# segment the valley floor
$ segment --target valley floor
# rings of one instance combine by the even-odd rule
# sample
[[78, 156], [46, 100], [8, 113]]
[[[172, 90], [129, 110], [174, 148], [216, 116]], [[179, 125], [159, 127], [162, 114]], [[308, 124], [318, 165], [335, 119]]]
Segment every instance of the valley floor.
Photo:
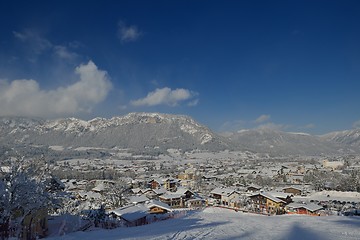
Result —
[[53, 239], [115, 239], [194, 239], [224, 239], [228, 240], [235, 239], [287, 239], [291, 240], [310, 239], [325, 239], [336, 240], [340, 239], [351, 240], [360, 239], [360, 217], [329, 216], [327, 217], [313, 217], [301, 215], [266, 216], [243, 213], [225, 209], [209, 207], [200, 212], [190, 212], [185, 216], [180, 218], [163, 221], [139, 227], [121, 228], [110, 230], [96, 229], [89, 232], [76, 232], [64, 236], [50, 238]]

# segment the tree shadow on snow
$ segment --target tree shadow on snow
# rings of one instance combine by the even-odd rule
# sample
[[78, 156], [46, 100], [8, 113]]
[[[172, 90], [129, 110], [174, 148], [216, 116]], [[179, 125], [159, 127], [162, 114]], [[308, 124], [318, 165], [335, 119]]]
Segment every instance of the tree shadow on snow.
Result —
[[334, 221], [339, 224], [342, 224], [349, 225], [353, 226], [357, 228], [360, 227], [360, 217], [358, 216], [350, 216], [345, 219], [338, 220]]
[[[212, 238], [211, 233], [206, 233], [214, 228], [229, 223], [226, 221], [210, 222], [204, 222], [204, 219], [198, 218], [190, 218], [192, 219], [184, 218], [179, 218], [177, 219], [171, 219], [157, 222], [150, 224], [137, 227], [123, 228], [119, 232], [117, 236], [123, 238], [128, 238], [126, 237], [135, 238], [141, 238], [145, 237], [149, 239], [155, 238], [158, 236], [164, 236], [168, 235], [168, 239], [177, 239], [181, 235], [186, 235], [179, 238], [192, 239], [195, 237], [196, 231], [193, 230], [199, 230], [198, 233], [204, 236], [204, 237], [208, 234], [207, 240]], [[169, 235], [174, 235], [170, 238]], [[191, 236], [185, 236], [189, 234]], [[237, 237], [233, 239], [238, 239]]]
[[[223, 225], [229, 224], [229, 221], [224, 221], [210, 222], [204, 223], [204, 219], [200, 218], [193, 218], [191, 219], [177, 219], [174, 221], [179, 221], [173, 225], [178, 226], [186, 225], [185, 229], [180, 227], [176, 230], [180, 230], [185, 236], [179, 238], [182, 239], [214, 239], [229, 240], [250, 239], [254, 232], [250, 231], [245, 231], [239, 235], [235, 235], [229, 231], [229, 237], [224, 237], [222, 234], [218, 236], [216, 231], [216, 227]], [[173, 237], [167, 238], [167, 240], [174, 239], [178, 239], [178, 234], [174, 234]], [[169, 232], [173, 232], [171, 228]], [[196, 230], [201, 230], [197, 233]], [[163, 230], [162, 233], [166, 233]], [[222, 233], [224, 230], [222, 228]]]
[[[247, 239], [251, 239], [251, 237], [254, 233], [255, 232], [247, 231], [237, 236], [228, 237], [224, 238], [220, 238], [223, 240], [232, 240]], [[211, 239], [210, 237], [209, 239]]]
[[[287, 234], [283, 237], [280, 239], [297, 240], [305, 240], [303, 239], [310, 240], [324, 240], [330, 238], [326, 235], [324, 235], [315, 231], [311, 229], [300, 226], [298, 223], [295, 223], [291, 228]], [[313, 227], [316, 228], [316, 226]]]

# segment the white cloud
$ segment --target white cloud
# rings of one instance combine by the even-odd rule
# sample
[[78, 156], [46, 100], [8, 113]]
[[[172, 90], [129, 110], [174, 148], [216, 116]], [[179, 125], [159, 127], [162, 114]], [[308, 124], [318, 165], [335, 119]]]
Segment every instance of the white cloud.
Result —
[[219, 130], [221, 132], [235, 132], [245, 128], [245, 127], [247, 124], [247, 122], [243, 120], [234, 120], [232, 121], [228, 121], [222, 124]]
[[192, 98], [198, 94], [196, 93], [186, 89], [181, 89], [183, 88], [173, 90], [167, 87], [159, 89], [158, 87], [155, 91], [150, 92], [145, 98], [140, 99], [131, 101], [131, 104], [135, 106], [150, 106], [161, 105], [176, 106], [182, 101], [188, 100]]
[[270, 119], [271, 116], [270, 115], [266, 115], [264, 114], [260, 116], [255, 120], [255, 123], [262, 123]]
[[39, 83], [34, 80], [15, 80], [11, 82], [4, 81], [0, 81], [0, 116], [25, 116], [48, 117], [60, 117], [66, 115], [73, 115], [82, 112], [87, 112], [91, 111], [92, 107], [105, 99], [112, 86], [108, 75], [106, 71], [100, 70], [97, 67], [91, 60], [87, 63], [76, 67], [75, 72], [79, 76], [80, 80], [73, 84], [65, 87], [60, 87], [53, 90], [45, 90], [41, 89]]
[[268, 123], [258, 126], [257, 129], [267, 129], [279, 131], [284, 131], [290, 128], [291, 126], [289, 125], [270, 123], [272, 122]]
[[50, 41], [46, 39], [41, 37], [38, 33], [32, 30], [28, 29], [26, 31], [20, 32], [13, 31], [13, 34], [15, 38], [23, 42], [25, 42], [29, 45], [29, 49], [34, 53], [36, 54], [40, 54], [45, 51], [50, 49], [54, 46], [53, 45]]
[[155, 79], [149, 82], [155, 86], [158, 86], [159, 84], [159, 82]]
[[118, 25], [118, 36], [123, 43], [126, 42], [136, 41], [140, 36], [141, 38], [142, 33], [135, 25], [127, 26], [124, 22], [120, 21]]
[[[56, 45], [46, 39], [42, 37], [35, 31], [30, 29], [27, 29], [22, 32], [13, 31], [14, 37], [24, 43], [27, 50], [30, 54], [27, 59], [32, 62], [36, 62], [38, 56], [48, 51], [52, 51], [59, 59], [68, 60], [74, 60], [79, 55], [71, 51], [66, 46], [60, 45]], [[77, 48], [82, 43], [76, 42], [70, 42], [68, 45], [72, 48]]]
[[25, 41], [30, 37], [28, 36], [29, 34], [17, 32], [18, 31], [13, 31], [14, 36], [18, 39], [22, 41]]
[[359, 120], [355, 122], [354, 122], [352, 126], [354, 127], [352, 128], [360, 128], [360, 120]]
[[187, 105], [191, 107], [197, 106], [199, 102], [199, 99], [194, 99], [194, 100], [189, 102]]
[[73, 60], [79, 56], [75, 53], [70, 51], [69, 50], [67, 47], [59, 45], [58, 45], [54, 47], [54, 53], [60, 58], [66, 60]]

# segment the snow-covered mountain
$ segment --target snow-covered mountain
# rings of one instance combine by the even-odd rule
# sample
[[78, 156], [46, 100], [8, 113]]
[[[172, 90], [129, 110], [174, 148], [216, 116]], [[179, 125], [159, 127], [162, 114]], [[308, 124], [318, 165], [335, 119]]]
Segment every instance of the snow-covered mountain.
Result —
[[72, 118], [44, 121], [44, 120], [24, 118], [0, 118], [0, 142], [19, 144], [44, 145], [57, 145], [67, 147], [92, 147], [111, 148], [115, 147], [122, 148], [127, 148], [139, 150], [150, 149], [156, 149], [165, 150], [169, 148], [176, 148], [186, 150], [190, 149], [221, 150], [232, 148], [231, 144], [225, 139], [215, 134], [206, 127], [201, 125], [191, 118], [187, 116], [153, 113], [132, 113], [121, 117], [114, 117], [110, 119], [98, 118], [87, 121]]
[[348, 147], [331, 141], [324, 141], [322, 138], [304, 133], [296, 133], [284, 132], [267, 128], [260, 128], [258, 129], [242, 130], [228, 137], [232, 140], [232, 141], [242, 145], [253, 151], [269, 153], [275, 155], [309, 155], [332, 154], [336, 154], [349, 151]]
[[354, 130], [328, 134], [320, 137], [302, 133], [288, 133], [265, 128], [240, 131], [236, 133], [228, 133], [222, 136], [213, 132], [205, 126], [200, 124], [188, 116], [154, 113], [131, 113], [124, 116], [109, 119], [97, 118], [87, 121], [71, 118], [55, 120], [47, 120], [13, 117], [6, 117], [0, 118], [0, 150], [6, 151], [5, 146], [10, 147], [14, 145], [29, 146], [61, 146], [65, 148], [74, 148], [79, 147], [132, 149], [137, 152], [158, 152], [163, 153], [170, 148], [189, 150], [200, 149], [214, 152], [227, 149], [231, 150], [250, 151], [275, 155], [312, 155], [360, 152], [360, 130]]
[[356, 148], [360, 149], [360, 129], [352, 129], [354, 130], [350, 130], [333, 132], [323, 135], [321, 137], [323, 140], [331, 142], [335, 142], [346, 145]]

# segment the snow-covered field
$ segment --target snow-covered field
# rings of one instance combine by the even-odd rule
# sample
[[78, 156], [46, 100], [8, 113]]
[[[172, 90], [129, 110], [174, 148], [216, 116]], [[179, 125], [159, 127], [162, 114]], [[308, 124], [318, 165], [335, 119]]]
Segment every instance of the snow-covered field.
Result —
[[334, 200], [344, 202], [360, 202], [360, 193], [358, 192], [350, 192], [334, 191], [329, 191], [325, 190], [318, 192], [314, 192], [309, 195], [304, 197], [300, 196], [296, 196], [292, 199], [296, 202], [304, 201], [305, 202], [309, 202], [310, 200], [325, 201], [332, 201]]
[[341, 216], [315, 217], [297, 215], [265, 216], [236, 212], [232, 210], [216, 208], [208, 208], [201, 212], [192, 212], [183, 217], [159, 222], [139, 227], [121, 228], [110, 230], [97, 229], [90, 232], [78, 232], [51, 239], [143, 239], [237, 239], [289, 239], [294, 240], [307, 239], [305, 240], [314, 239], [318, 240], [325, 239], [335, 240], [342, 239], [360, 239], [360, 217], [345, 217]]

